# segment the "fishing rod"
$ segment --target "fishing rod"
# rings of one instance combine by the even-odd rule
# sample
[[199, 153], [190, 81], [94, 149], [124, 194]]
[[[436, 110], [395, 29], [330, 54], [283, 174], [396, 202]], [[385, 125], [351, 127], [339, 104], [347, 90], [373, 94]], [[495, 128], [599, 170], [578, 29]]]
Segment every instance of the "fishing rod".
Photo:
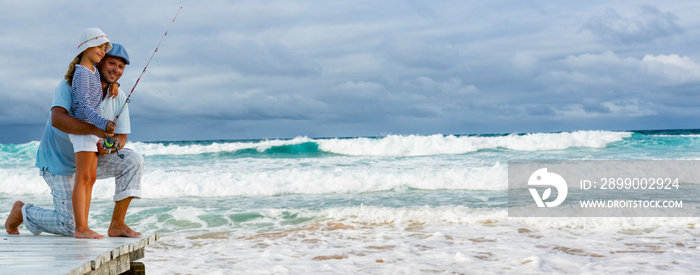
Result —
[[[140, 75], [139, 76], [136, 81], [120, 110], [117, 113], [114, 120], [115, 123], [127, 105], [130, 101], [130, 98], [132, 94], [146, 70], [151, 61], [158, 50], [162, 42], [167, 35], [169, 30], [175, 21], [180, 12], [183, 7], [180, 7], [175, 16], [156, 47], [155, 51], [152, 54]], [[102, 144], [105, 149], [115, 149], [118, 156], [123, 159], [124, 155], [119, 153], [117, 148], [121, 146], [118, 142], [118, 138], [109, 137], [105, 139], [104, 138]]]

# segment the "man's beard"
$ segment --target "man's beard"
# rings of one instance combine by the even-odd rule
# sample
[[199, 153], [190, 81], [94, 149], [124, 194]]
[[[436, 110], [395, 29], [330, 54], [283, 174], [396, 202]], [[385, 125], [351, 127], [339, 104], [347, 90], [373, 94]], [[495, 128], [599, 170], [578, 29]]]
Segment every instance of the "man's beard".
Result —
[[[119, 79], [117, 78], [116, 77], [114, 81], [110, 81], [107, 77], [106, 75], [108, 74], [102, 74], [101, 72], [100, 76], [102, 77], [100, 77], [102, 81], [108, 84], [112, 84], [117, 83], [115, 82]], [[107, 73], [109, 73], [108, 71]]]

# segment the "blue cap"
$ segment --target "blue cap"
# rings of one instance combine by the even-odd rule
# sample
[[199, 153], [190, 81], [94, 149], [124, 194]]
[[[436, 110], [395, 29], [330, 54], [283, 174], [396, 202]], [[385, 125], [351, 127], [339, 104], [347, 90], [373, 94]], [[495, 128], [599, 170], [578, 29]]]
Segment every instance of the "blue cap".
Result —
[[128, 66], [130, 63], [128, 54], [124, 48], [124, 47], [119, 44], [115, 43], [112, 43], [112, 49], [105, 54], [108, 56], [113, 56], [122, 58]]

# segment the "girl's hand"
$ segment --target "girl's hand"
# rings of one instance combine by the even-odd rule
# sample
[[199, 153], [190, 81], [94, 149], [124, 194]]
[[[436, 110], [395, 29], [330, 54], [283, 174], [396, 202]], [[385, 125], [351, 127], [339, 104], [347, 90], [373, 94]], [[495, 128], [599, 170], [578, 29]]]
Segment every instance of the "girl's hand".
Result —
[[120, 85], [117, 83], [113, 83], [111, 84], [110, 85], [110, 94], [107, 96], [111, 98], [116, 98], [119, 93], [118, 89]]
[[113, 134], [115, 130], [117, 125], [116, 124], [115, 122], [111, 121], [109, 123], [108, 121], [106, 132], [110, 134]]

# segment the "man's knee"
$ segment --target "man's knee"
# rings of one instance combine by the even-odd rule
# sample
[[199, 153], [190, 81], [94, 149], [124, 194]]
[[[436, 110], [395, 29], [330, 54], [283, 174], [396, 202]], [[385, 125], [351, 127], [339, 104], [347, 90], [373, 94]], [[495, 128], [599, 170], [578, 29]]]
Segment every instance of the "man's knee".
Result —
[[44, 232], [67, 236], [73, 236], [75, 228], [75, 222], [73, 214], [69, 206], [63, 207], [65, 205], [57, 205], [58, 209], [44, 209], [29, 203], [22, 208], [22, 213], [24, 220], [25, 227], [33, 234], [38, 235]]
[[135, 168], [140, 170], [143, 168], [144, 162], [144, 157], [140, 154], [132, 150], [128, 149], [122, 149], [121, 153], [125, 156], [123, 161], [126, 161], [131, 164], [131, 169]]
[[126, 198], [133, 197], [141, 198], [141, 178], [143, 174], [144, 160], [143, 156], [131, 150], [124, 150], [124, 163], [119, 175], [116, 179], [116, 185], [114, 201], [120, 201]]

